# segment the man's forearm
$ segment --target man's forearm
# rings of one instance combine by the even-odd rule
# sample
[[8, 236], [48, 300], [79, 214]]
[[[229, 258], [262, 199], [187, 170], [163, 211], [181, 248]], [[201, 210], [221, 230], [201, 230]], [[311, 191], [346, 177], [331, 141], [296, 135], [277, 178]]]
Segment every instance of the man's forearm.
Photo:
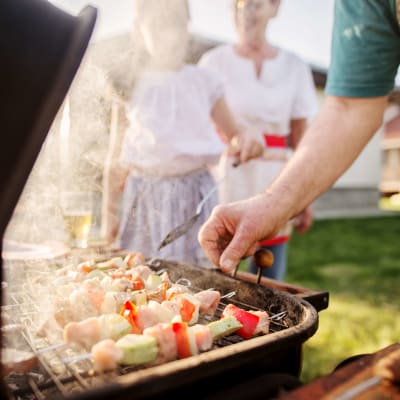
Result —
[[369, 99], [351, 99], [328, 97], [325, 102], [318, 116], [308, 129], [290, 161], [282, 172], [267, 191], [272, 200], [278, 202], [280, 208], [286, 210], [285, 218], [292, 218], [333, 185], [336, 180], [346, 171], [362, 150], [381, 124], [383, 113], [388, 100], [384, 97]]

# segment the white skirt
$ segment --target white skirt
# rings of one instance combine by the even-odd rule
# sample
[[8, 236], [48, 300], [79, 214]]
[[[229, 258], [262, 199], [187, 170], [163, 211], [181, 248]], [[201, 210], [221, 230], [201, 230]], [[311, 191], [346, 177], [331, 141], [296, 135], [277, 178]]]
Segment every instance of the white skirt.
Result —
[[[279, 151], [270, 151], [271, 155], [267, 154], [262, 158], [250, 160], [236, 167], [233, 167], [233, 158], [225, 154], [221, 157], [217, 172], [215, 174], [216, 179], [224, 178], [219, 185], [219, 203], [224, 204], [243, 200], [264, 192], [267, 188], [279, 174], [283, 168], [286, 162], [285, 156], [280, 156]], [[289, 237], [292, 232], [292, 222], [288, 222], [275, 237]]]
[[122, 248], [130, 251], [141, 252], [147, 258], [154, 257], [188, 263], [207, 268], [211, 267], [211, 263], [204, 253], [197, 239], [198, 230], [210, 215], [213, 208], [217, 203], [217, 193], [210, 197], [204, 205], [201, 216], [192, 228], [185, 234], [159, 251], [158, 246], [168, 233], [173, 229], [186, 221], [195, 214], [197, 205], [216, 183], [207, 170], [200, 170], [183, 176], [165, 177], [148, 177], [130, 175], [127, 179], [121, 207], [121, 220], [117, 243]]

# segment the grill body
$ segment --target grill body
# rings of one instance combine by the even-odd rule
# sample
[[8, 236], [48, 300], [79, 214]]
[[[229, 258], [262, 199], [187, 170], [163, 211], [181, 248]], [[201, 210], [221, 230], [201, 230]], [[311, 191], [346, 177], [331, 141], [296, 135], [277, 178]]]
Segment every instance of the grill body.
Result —
[[[151, 267], [156, 270], [166, 270], [174, 283], [181, 277], [190, 281], [192, 290], [197, 291], [213, 287], [223, 294], [235, 292], [234, 296], [223, 300], [214, 319], [218, 318], [224, 306], [228, 303], [233, 303], [247, 309], [266, 310], [273, 316], [285, 312], [284, 318], [275, 323], [271, 323], [271, 333], [245, 340], [236, 335], [218, 340], [211, 350], [198, 355], [156, 366], [131, 369], [127, 368], [111, 373], [96, 375], [90, 374], [91, 364], [78, 365], [78, 370], [69, 367], [61, 374], [57, 373], [48, 361], [49, 356], [40, 358], [40, 379], [28, 375], [21, 379], [18, 389], [10, 390], [9, 396], [30, 399], [35, 392], [40, 393], [40, 398], [54, 400], [72, 397], [78, 399], [129, 399], [134, 392], [135, 399], [148, 399], [169, 398], [178, 394], [201, 398], [226, 394], [228, 390], [233, 390], [233, 395], [245, 394], [250, 399], [259, 392], [265, 395], [269, 385], [275, 390], [281, 376], [298, 378], [301, 372], [302, 344], [317, 331], [318, 325], [318, 314], [315, 308], [305, 300], [284, 292], [231, 277], [216, 269], [205, 269], [189, 264], [160, 260], [155, 260]], [[32, 297], [27, 291], [27, 287], [23, 280], [18, 283], [21, 275], [14, 264], [7, 271], [10, 283], [6, 303], [3, 307], [3, 311], [13, 315], [15, 324], [31, 318], [31, 311], [26, 309], [26, 305]], [[24, 265], [24, 280], [38, 275], [38, 265]], [[28, 332], [25, 338], [27, 347], [34, 351], [38, 350], [38, 345]], [[41, 272], [45, 277], [60, 265], [50, 263], [45, 271], [41, 262]], [[9, 388], [15, 388], [15, 375], [5, 378]], [[55, 358], [63, 356], [55, 354]], [[288, 385], [293, 384], [289, 379]]]

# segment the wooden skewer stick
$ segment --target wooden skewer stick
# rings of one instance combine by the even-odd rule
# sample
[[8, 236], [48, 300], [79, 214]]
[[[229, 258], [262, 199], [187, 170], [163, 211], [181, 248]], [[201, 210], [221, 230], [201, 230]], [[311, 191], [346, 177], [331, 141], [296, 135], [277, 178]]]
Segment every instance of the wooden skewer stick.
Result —
[[263, 269], [266, 269], [271, 268], [274, 262], [274, 258], [273, 254], [270, 250], [266, 249], [259, 249], [254, 255], [254, 260], [258, 268], [257, 281], [258, 285], [260, 283]]
[[[262, 270], [265, 269], [272, 267], [272, 266], [274, 262], [274, 258], [273, 254], [270, 250], [266, 249], [259, 249], [261, 250], [257, 250], [253, 256], [255, 262], [258, 268], [257, 280], [257, 284], [259, 284], [262, 276]], [[237, 274], [238, 269], [239, 265], [238, 263], [232, 274], [234, 278]]]

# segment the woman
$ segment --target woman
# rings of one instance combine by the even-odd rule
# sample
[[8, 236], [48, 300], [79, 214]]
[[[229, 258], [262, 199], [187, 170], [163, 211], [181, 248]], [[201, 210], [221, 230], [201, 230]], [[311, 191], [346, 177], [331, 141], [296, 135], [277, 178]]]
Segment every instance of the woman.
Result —
[[[121, 248], [142, 252], [146, 258], [159, 257], [188, 262], [201, 266], [209, 263], [197, 240], [197, 231], [218, 201], [216, 196], [209, 198], [203, 209], [203, 214], [189, 232], [159, 251], [158, 247], [168, 232], [186, 221], [195, 213], [197, 205], [215, 184], [208, 168], [217, 162], [226, 144], [234, 137], [239, 140], [234, 153], [242, 162], [262, 154], [262, 145], [256, 140], [239, 135], [239, 131], [225, 103], [222, 82], [211, 72], [194, 65], [185, 64], [184, 60], [189, 38], [188, 26], [189, 14], [186, 0], [136, 0], [136, 28], [147, 54], [147, 62], [135, 84], [127, 109], [128, 125], [123, 139], [120, 160], [127, 173], [123, 192], [117, 242]], [[105, 196], [104, 221], [110, 221], [117, 202], [118, 188], [116, 184], [107, 186], [112, 193]], [[112, 238], [116, 231], [117, 220], [108, 226], [106, 235]], [[214, 131], [213, 122], [224, 131], [223, 142]], [[109, 180], [117, 182], [117, 174], [113, 173]]]
[[[263, 191], [270, 182], [277, 176], [299, 142], [308, 122], [316, 110], [316, 93], [310, 69], [305, 62], [291, 52], [273, 45], [268, 41], [266, 32], [269, 21], [277, 15], [280, 4], [280, 0], [235, 0], [234, 5], [234, 17], [238, 38], [235, 44], [220, 45], [204, 54], [199, 62], [200, 66], [219, 73], [224, 81], [227, 104], [237, 119], [239, 124], [247, 131], [261, 132], [265, 143], [264, 158], [250, 161], [239, 169], [231, 170], [229, 155], [224, 154], [220, 161], [217, 173], [229, 173], [220, 188], [220, 202], [225, 203], [244, 199]], [[312, 224], [312, 211], [309, 206], [299, 216], [274, 238], [260, 243], [260, 247], [266, 247], [274, 253], [274, 263], [271, 269], [264, 271], [264, 276], [283, 281], [286, 271], [287, 248], [293, 224], [298, 232], [305, 232]], [[250, 259], [250, 270], [255, 273], [257, 268]]]

